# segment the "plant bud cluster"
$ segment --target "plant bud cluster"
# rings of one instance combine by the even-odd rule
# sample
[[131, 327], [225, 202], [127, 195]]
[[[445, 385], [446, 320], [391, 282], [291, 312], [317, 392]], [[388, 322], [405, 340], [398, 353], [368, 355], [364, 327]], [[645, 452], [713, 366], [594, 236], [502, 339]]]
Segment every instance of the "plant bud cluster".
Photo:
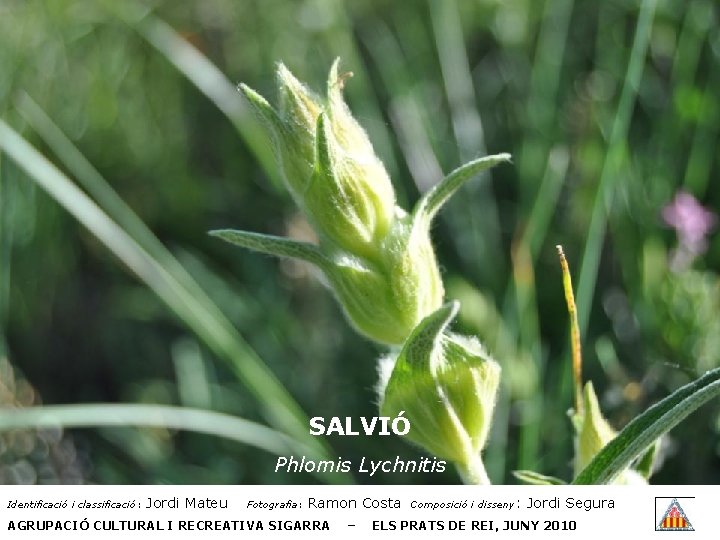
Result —
[[[244, 85], [239, 86], [270, 133], [281, 174], [294, 200], [318, 234], [318, 245], [244, 231], [224, 230], [211, 233], [234, 244], [268, 254], [302, 259], [320, 268], [351, 323], [361, 334], [386, 345], [403, 345], [400, 355], [387, 357], [388, 375], [380, 390], [382, 427], [392, 419], [392, 429], [439, 457], [454, 461], [470, 482], [489, 483], [480, 455], [490, 428], [501, 368], [488, 356], [477, 341], [444, 331], [459, 309], [457, 302], [443, 305], [444, 288], [429, 232], [434, 216], [460, 186], [480, 172], [511, 158], [508, 154], [482, 157], [457, 168], [421, 197], [411, 213], [398, 206], [389, 176], [364, 130], [353, 117], [341, 94], [347, 75], [340, 75], [338, 60], [330, 70], [325, 96], [319, 96], [300, 83], [282, 63], [277, 66], [279, 106], [276, 110], [261, 95]], [[349, 419], [332, 418], [326, 428], [323, 417], [311, 420], [311, 433], [353, 435], [360, 434]], [[373, 433], [375, 424], [363, 419], [363, 433]]]
[[342, 96], [342, 89], [347, 75], [340, 75], [337, 60], [331, 68], [325, 97], [320, 97], [309, 90], [282, 64], [278, 65], [277, 80], [280, 105], [277, 111], [260, 95], [245, 85], [240, 87], [270, 132], [281, 173], [294, 199], [320, 237], [321, 268], [349, 319], [357, 330], [373, 340], [387, 344], [401, 344], [420, 320], [441, 305], [444, 291], [427, 224], [418, 220], [396, 205], [395, 194], [388, 174], [375, 152], [365, 131], [353, 117]]

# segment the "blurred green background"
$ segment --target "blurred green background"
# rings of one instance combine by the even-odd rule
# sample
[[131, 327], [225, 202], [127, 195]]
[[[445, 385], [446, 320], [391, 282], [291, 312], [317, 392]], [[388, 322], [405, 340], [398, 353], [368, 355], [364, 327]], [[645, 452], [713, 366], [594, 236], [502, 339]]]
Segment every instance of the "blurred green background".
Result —
[[[221, 411], [296, 433], [304, 420], [293, 421], [288, 391], [308, 416], [375, 416], [376, 358], [385, 351], [353, 333], [330, 294], [306, 267], [234, 249], [205, 233], [227, 227], [305, 238], [309, 230], [279, 180], [267, 139], [235, 86], [241, 80], [274, 101], [274, 62], [281, 60], [313, 88], [321, 90], [334, 57], [355, 76], [346, 85], [346, 98], [390, 172], [401, 205], [408, 208], [427, 188], [464, 161], [487, 153], [512, 152], [514, 162], [471, 182], [442, 213], [433, 233], [449, 296], [463, 302], [457, 330], [478, 335], [504, 368], [504, 384], [485, 461], [496, 483], [513, 482], [512, 470], [531, 469], [568, 479], [572, 471], [572, 431], [566, 412], [572, 405], [567, 316], [555, 246], [562, 243], [574, 274], [583, 336], [585, 378], [593, 380], [606, 415], [617, 428], [664, 395], [720, 362], [720, 240], [709, 225], [694, 245], [662, 220], [662, 210], [683, 189], [712, 212], [719, 210], [720, 13], [714, 0], [554, 1], [223, 0], [185, 1], [0, 0], [0, 116], [87, 193], [166, 271], [147, 270], [144, 284], [128, 271], [127, 239], [113, 231], [108, 240], [126, 254], [122, 262], [0, 150], [0, 397], [4, 406], [108, 402], [180, 405]], [[273, 454], [226, 439], [171, 429], [11, 430], [0, 436], [0, 480], [6, 482], [191, 483], [303, 483], [319, 481], [310, 474], [275, 475]], [[656, 483], [720, 483], [720, 408], [716, 402], [696, 413], [664, 439]], [[417, 458], [420, 452], [394, 437], [330, 437], [324, 452], [350, 460]], [[359, 483], [453, 483], [458, 477], [452, 469], [442, 475], [402, 474], [354, 478]]]

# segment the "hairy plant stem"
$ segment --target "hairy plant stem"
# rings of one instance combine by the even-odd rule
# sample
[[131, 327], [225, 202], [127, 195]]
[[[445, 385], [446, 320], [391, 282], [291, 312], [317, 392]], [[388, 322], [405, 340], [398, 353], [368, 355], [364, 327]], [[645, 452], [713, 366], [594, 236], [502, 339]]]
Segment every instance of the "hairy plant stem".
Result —
[[458, 472], [464, 484], [469, 485], [491, 485], [492, 483], [488, 476], [483, 462], [480, 456], [478, 454], [471, 462], [462, 465], [458, 464], [457, 467]]

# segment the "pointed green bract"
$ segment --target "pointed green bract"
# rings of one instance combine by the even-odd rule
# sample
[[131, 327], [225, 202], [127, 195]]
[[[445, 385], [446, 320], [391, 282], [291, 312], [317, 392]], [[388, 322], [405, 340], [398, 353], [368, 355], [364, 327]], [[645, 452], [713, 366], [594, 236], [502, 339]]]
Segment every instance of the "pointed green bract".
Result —
[[424, 229], [414, 227], [411, 222], [411, 216], [399, 214], [383, 244], [384, 263], [391, 286], [394, 301], [404, 315], [401, 322], [404, 327], [404, 337], [400, 344], [423, 318], [437, 310], [443, 304], [444, 288], [435, 254], [428, 231]]
[[478, 174], [503, 162], [509, 162], [511, 158], [510, 154], [503, 153], [495, 155], [487, 156], [473, 160], [459, 167], [450, 173], [441, 181], [427, 192], [421, 199], [416, 206], [414, 213], [417, 219], [429, 224], [442, 207], [461, 186]]
[[441, 458], [455, 462], [462, 471], [468, 471], [481, 483], [487, 482], [480, 455], [487, 439], [499, 384], [500, 368], [475, 339], [449, 333], [446, 328], [457, 313], [458, 302], [446, 304], [423, 320], [410, 335], [398, 356], [386, 387], [381, 390], [380, 414], [394, 418], [402, 414], [409, 420], [411, 427], [406, 438]]
[[337, 58], [332, 65], [327, 83], [328, 113], [331, 128], [338, 142], [348, 153], [360, 156], [374, 155], [374, 150], [366, 132], [353, 116], [343, 97], [342, 92], [346, 79], [352, 76], [351, 72], [341, 76], [339, 69], [341, 59]]
[[616, 436], [616, 432], [602, 415], [592, 382], [587, 382], [583, 391], [583, 413], [575, 415], [573, 419], [576, 430], [576, 445], [575, 468], [576, 474], [581, 471], [606, 444]]
[[251, 88], [241, 82], [237, 88], [244, 94], [255, 110], [270, 130], [271, 134], [282, 127], [282, 122], [278, 114], [266, 99]]
[[[603, 448], [615, 438], [617, 434], [607, 421], [602, 414], [597, 397], [591, 382], [587, 382], [583, 391], [583, 414], [575, 414], [573, 418], [576, 434], [575, 475], [580, 474]], [[619, 473], [614, 483], [619, 484], [641, 484], [646, 483], [645, 478], [636, 471], [628, 467]]]
[[302, 136], [302, 132], [310, 136], [314, 134], [316, 122], [323, 109], [321, 98], [312, 92], [294, 76], [281, 61], [277, 68], [277, 78], [280, 106], [280, 115], [283, 120], [290, 128], [298, 131], [298, 136]]
[[232, 244], [252, 250], [274, 256], [300, 259], [313, 264], [322, 269], [328, 268], [329, 262], [315, 245], [286, 238], [239, 230], [226, 229], [210, 231], [210, 235], [220, 238]]
[[300, 124], [287, 117], [283, 117], [269, 104], [267, 100], [246, 85], [242, 84], [238, 87], [253, 106], [269, 133], [273, 144], [273, 149], [284, 181], [297, 203], [302, 206], [302, 199], [301, 195], [309, 182], [313, 171], [314, 155], [314, 128], [306, 129]]

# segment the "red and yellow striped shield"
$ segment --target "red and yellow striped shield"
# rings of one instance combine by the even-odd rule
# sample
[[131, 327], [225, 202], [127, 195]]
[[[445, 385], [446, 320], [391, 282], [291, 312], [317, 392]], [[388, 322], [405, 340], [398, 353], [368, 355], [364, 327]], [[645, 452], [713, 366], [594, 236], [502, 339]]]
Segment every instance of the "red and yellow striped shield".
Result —
[[667, 510], [662, 517], [660, 521], [657, 525], [656, 530], [681, 530], [690, 531], [694, 530], [684, 511], [677, 500], [678, 499], [673, 499]]

